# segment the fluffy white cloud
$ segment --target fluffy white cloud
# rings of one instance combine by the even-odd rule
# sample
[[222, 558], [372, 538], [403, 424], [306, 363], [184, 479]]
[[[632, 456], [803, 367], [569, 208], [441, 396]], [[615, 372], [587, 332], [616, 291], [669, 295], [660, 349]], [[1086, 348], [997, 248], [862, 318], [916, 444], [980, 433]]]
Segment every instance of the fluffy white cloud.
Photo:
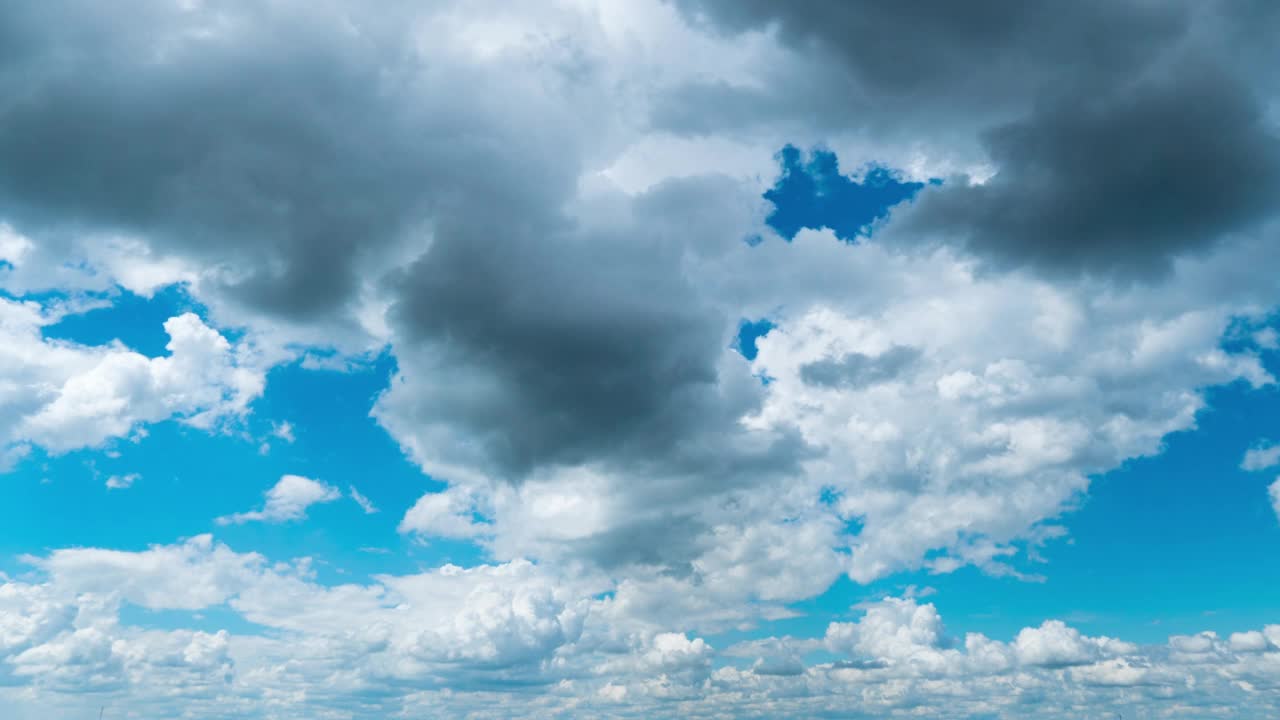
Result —
[[1269, 486], [1268, 491], [1272, 507], [1279, 520], [1280, 518], [1280, 479], [1278, 479]]
[[412, 532], [430, 536], [450, 538], [471, 538], [484, 534], [487, 528], [475, 518], [475, 501], [469, 492], [463, 488], [453, 487], [440, 492], [424, 495], [407, 511], [399, 526], [400, 532]]
[[[889, 598], [866, 605], [861, 620], [831, 624], [824, 638], [761, 638], [718, 651], [703, 638], [631, 615], [596, 582], [554, 575], [527, 560], [466, 568], [447, 566], [410, 575], [378, 577], [373, 584], [326, 586], [316, 583], [306, 560], [272, 564], [256, 554], [239, 554], [205, 537], [135, 553], [88, 548], [58, 551], [34, 561], [44, 580], [0, 581], [0, 693], [24, 713], [39, 701], [53, 718], [72, 717], [74, 694], [93, 689], [158, 717], [185, 710], [199, 717], [222, 718], [266, 709], [284, 719], [339, 715], [356, 720], [417, 712], [522, 714], [530, 709], [613, 718], [730, 716], [810, 717], [847, 707], [852, 698], [877, 717], [928, 707], [937, 717], [960, 718], [989, 713], [1050, 718], [1075, 718], [1081, 705], [1127, 710], [1135, 704], [1176, 714], [1182, 705], [1229, 704], [1260, 717], [1277, 709], [1274, 690], [1280, 689], [1280, 625], [1236, 634], [1224, 642], [1211, 633], [1171, 637], [1167, 646], [1145, 646], [1085, 635], [1057, 620], [1021, 630], [1008, 644], [973, 632], [960, 639], [949, 636], [935, 607], [910, 598]], [[119, 621], [120, 603], [193, 611], [222, 605], [272, 632], [260, 636], [226, 631], [144, 630]], [[494, 689], [532, 678], [539, 682], [516, 697]]]
[[334, 487], [319, 481], [296, 475], [286, 474], [271, 488], [265, 493], [266, 499], [263, 509], [244, 512], [218, 518], [218, 524], [223, 525], [257, 522], [279, 523], [305, 518], [307, 510], [313, 505], [335, 501], [342, 497], [341, 491]]
[[6, 455], [24, 445], [35, 444], [54, 454], [85, 447], [98, 446], [111, 439], [125, 437], [142, 425], [173, 418], [201, 428], [211, 428], [228, 419], [240, 418], [263, 389], [264, 376], [250, 347], [232, 343], [191, 313], [169, 318], [163, 326], [169, 335], [168, 355], [151, 358], [130, 350], [118, 343], [96, 347], [43, 338], [41, 329], [57, 321], [57, 312], [31, 301], [0, 300], [0, 445]]
[[1062, 621], [1047, 621], [1038, 628], [1025, 628], [1018, 633], [1013, 645], [1018, 661], [1024, 664], [1045, 667], [1064, 667], [1088, 664], [1108, 655], [1118, 655], [1137, 652], [1137, 646], [1105, 638], [1086, 638], [1076, 630], [1067, 626]]

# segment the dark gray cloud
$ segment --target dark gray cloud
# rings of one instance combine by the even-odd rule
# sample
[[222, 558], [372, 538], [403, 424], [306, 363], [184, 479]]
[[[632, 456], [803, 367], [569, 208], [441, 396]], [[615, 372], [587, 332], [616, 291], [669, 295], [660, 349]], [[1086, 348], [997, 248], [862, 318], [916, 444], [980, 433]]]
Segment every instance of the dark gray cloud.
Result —
[[1179, 253], [1207, 245], [1225, 233], [1243, 229], [1273, 213], [1280, 190], [1280, 144], [1249, 89], [1232, 76], [1203, 63], [1189, 61], [1155, 76], [1099, 92], [1073, 93], [1045, 100], [1027, 117], [987, 132], [986, 144], [999, 172], [985, 185], [958, 180], [925, 191], [903, 219], [902, 236], [918, 232], [954, 236], [980, 254], [1004, 264], [1031, 265], [1048, 269], [1142, 276], [1159, 272]]
[[826, 359], [805, 364], [800, 369], [800, 376], [805, 383], [817, 386], [859, 388], [892, 380], [920, 358], [920, 350], [905, 346], [894, 346], [883, 353], [873, 356], [860, 353], [850, 353], [838, 359]]
[[674, 131], [699, 133], [762, 124], [821, 129], [825, 133], [869, 128], [877, 137], [896, 136], [910, 143], [925, 133], [953, 142], [994, 119], [1025, 110], [1035, 95], [1046, 87], [1073, 84], [1094, 86], [1146, 64], [1181, 38], [1188, 23], [1186, 8], [1176, 3], [1087, 1], [1063, 3], [998, 0], [958, 3], [912, 0], [888, 3], [871, 0], [805, 0], [798, 2], [771, 2], [767, 0], [672, 0], [688, 16], [724, 33], [771, 29], [803, 60], [765, 69], [762, 86], [729, 85], [721, 82], [695, 83], [678, 88], [655, 105], [654, 122]]
[[959, 3], [918, 0], [888, 3], [871, 0], [805, 0], [783, 3], [766, 0], [674, 0], [683, 10], [730, 32], [774, 27], [784, 42], [799, 49], [815, 49], [839, 60], [859, 85], [877, 95], [910, 97], [916, 103], [927, 103], [930, 95], [942, 94], [951, 100], [964, 95], [977, 103], [1037, 90], [1047, 76], [1066, 77], [1107, 73], [1132, 67], [1181, 31], [1187, 19], [1177, 3], [1086, 1], [1069, 3], [993, 0]]
[[745, 359], [731, 349], [735, 317], [707, 299], [684, 267], [695, 246], [742, 246], [741, 187], [725, 178], [668, 181], [637, 197], [602, 200], [612, 209], [607, 226], [578, 222], [535, 233], [503, 218], [437, 225], [432, 248], [393, 280], [397, 301], [389, 314], [397, 335], [398, 378], [375, 406], [375, 415], [435, 476], [459, 483], [486, 484], [476, 477], [519, 485], [554, 477], [572, 492], [579, 469], [598, 477], [587, 492], [604, 497], [622, 515], [603, 529], [567, 542], [574, 555], [608, 568], [648, 564], [683, 573], [705, 548], [707, 521], [690, 510], [711, 497], [799, 475], [801, 460], [813, 454], [796, 432], [746, 433], [739, 419], [759, 409], [765, 390]]
[[681, 132], [708, 133], [714, 121], [729, 129], [753, 122], [786, 124], [791, 109], [830, 128], [947, 147], [958, 131], [978, 140], [997, 175], [984, 186], [957, 179], [921, 194], [916, 212], [901, 213], [896, 242], [922, 233], [958, 242], [1001, 266], [1029, 265], [1053, 273], [1083, 271], [1123, 277], [1157, 276], [1173, 256], [1204, 247], [1271, 214], [1280, 163], [1274, 133], [1257, 93], [1269, 84], [1274, 53], [1265, 37], [1275, 37], [1279, 15], [1262, 3], [1157, 3], [1140, 0], [1063, 3], [987, 0], [971, 3], [816, 0], [792, 3], [675, 0], [686, 13], [728, 33], [773, 27], [780, 40], [810, 60], [778, 74], [799, 79], [758, 88], [686, 85], [659, 106], [655, 122]]
[[[771, 451], [743, 453], [730, 447], [740, 433], [737, 418], [757, 405], [763, 392], [744, 360], [729, 351], [733, 320], [701, 295], [682, 269], [690, 237], [740, 243], [734, 207], [723, 200], [741, 196], [734, 183], [721, 179], [669, 182], [625, 203], [619, 215], [632, 221], [594, 228], [572, 225], [535, 232], [500, 218], [437, 228], [433, 248], [395, 279], [397, 298], [390, 315], [400, 335], [404, 374], [415, 389], [410, 397], [392, 393], [384, 404], [384, 421], [412, 432], [434, 427], [470, 438], [489, 474], [516, 481], [539, 468], [607, 461], [637, 474], [695, 476], [710, 484], [718, 476], [726, 482], [785, 469], [791, 460], [770, 460]], [[797, 448], [783, 443], [783, 456], [793, 458]], [[441, 453], [448, 454], [447, 444], [429, 441]]]
[[[381, 5], [377, 13], [355, 12], [343, 3], [232, 3], [183, 8], [174, 2], [133, 2], [127, 12], [101, 3], [66, 1], [5, 4], [0, 11], [0, 34], [11, 39], [0, 58], [0, 198], [7, 218], [44, 242], [85, 231], [129, 233], [143, 237], [157, 249], [233, 269], [225, 288], [237, 301], [284, 317], [317, 319], [339, 311], [359, 286], [360, 259], [390, 245], [424, 219], [440, 215], [503, 211], [530, 221], [554, 212], [574, 181], [577, 157], [566, 125], [525, 123], [498, 109], [505, 103], [530, 103], [529, 119], [548, 102], [515, 79], [490, 76], [485, 68], [420, 57], [415, 47], [414, 24], [403, 3]], [[546, 163], [546, 147], [556, 147], [564, 156]]]

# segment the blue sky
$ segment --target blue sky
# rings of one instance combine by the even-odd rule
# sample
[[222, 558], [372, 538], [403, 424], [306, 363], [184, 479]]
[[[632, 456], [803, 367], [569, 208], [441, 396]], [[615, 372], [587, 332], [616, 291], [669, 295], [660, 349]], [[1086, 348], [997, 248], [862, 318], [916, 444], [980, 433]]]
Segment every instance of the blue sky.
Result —
[[340, 0], [328, 4], [140, 5], [129, 21], [62, 2], [0, 10], [1, 90], [0, 154], [0, 706], [15, 720], [103, 718], [846, 718], [1275, 718], [1280, 703], [1280, 287], [1279, 136], [1265, 52], [1280, 15], [1242, 7], [1085, 2], [1027, 14], [1011, 6], [754, 5], [710, 0], [368, 7]]

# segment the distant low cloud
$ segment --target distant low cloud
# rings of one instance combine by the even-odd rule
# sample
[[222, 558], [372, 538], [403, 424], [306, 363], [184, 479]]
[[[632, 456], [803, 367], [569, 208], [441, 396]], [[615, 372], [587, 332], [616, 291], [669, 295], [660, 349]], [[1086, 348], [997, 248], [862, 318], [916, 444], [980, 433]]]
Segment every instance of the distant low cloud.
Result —
[[129, 489], [141, 476], [135, 472], [123, 475], [112, 475], [107, 479], [105, 484], [108, 489]]

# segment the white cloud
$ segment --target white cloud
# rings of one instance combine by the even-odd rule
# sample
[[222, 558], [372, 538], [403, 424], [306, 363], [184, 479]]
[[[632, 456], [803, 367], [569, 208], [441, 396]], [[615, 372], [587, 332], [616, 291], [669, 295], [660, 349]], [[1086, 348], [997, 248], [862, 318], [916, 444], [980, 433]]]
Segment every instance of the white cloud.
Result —
[[294, 429], [293, 424], [287, 421], [282, 421], [278, 423], [273, 422], [271, 434], [275, 437], [289, 443], [295, 442]]
[[1268, 491], [1272, 507], [1279, 520], [1280, 518], [1280, 478], [1279, 478], [1270, 485]]
[[341, 492], [336, 488], [319, 481], [296, 475], [286, 474], [271, 488], [266, 492], [266, 502], [261, 510], [244, 512], [218, 518], [219, 525], [240, 524], [257, 521], [275, 523], [304, 519], [309, 506], [335, 501], [341, 498]]
[[249, 403], [263, 392], [264, 376], [247, 345], [231, 343], [192, 313], [171, 318], [163, 325], [170, 338], [167, 356], [150, 358], [117, 344], [90, 346], [42, 338], [41, 329], [57, 319], [38, 303], [0, 299], [0, 364], [5, 378], [0, 386], [0, 440], [4, 455], [14, 457], [26, 445], [37, 445], [54, 454], [101, 445], [110, 439], [126, 437], [146, 424], [173, 418], [206, 430], [248, 412]]
[[367, 514], [374, 514], [378, 512], [378, 508], [373, 504], [371, 500], [358, 491], [353, 485], [349, 487], [350, 496], [361, 508]]
[[[1274, 382], [1252, 354], [1223, 354], [1217, 343], [1238, 311], [1223, 298], [1190, 297], [1175, 303], [1150, 288], [1103, 292], [1089, 283], [1052, 283], [1021, 273], [977, 274], [969, 262], [945, 252], [903, 255], [872, 241], [851, 247], [824, 233], [801, 232], [791, 245], [767, 242], [756, 248], [754, 285], [740, 289], [746, 298], [773, 287], [775, 329], [759, 341], [754, 371], [770, 378], [762, 411], [747, 421], [756, 427], [799, 427], [807, 441], [826, 452], [806, 465], [812, 484], [836, 489], [838, 513], [863, 527], [852, 543], [851, 576], [865, 582], [905, 567], [920, 567], [926, 551], [945, 549], [931, 567], [942, 572], [969, 563], [1000, 573], [1013, 540], [1037, 536], [1037, 525], [1059, 514], [1087, 489], [1089, 475], [1111, 469], [1127, 458], [1157, 453], [1166, 434], [1191, 427], [1204, 401], [1198, 388], [1239, 379], [1256, 386]], [[804, 369], [815, 363], [884, 358], [899, 348], [913, 349], [910, 358], [868, 383], [819, 384], [806, 380]], [[1205, 264], [1180, 266], [1188, 287], [1200, 287], [1221, 257]], [[798, 289], [782, 271], [815, 280]], [[1224, 250], [1236, 262], [1254, 250]], [[779, 268], [776, 279], [757, 268]], [[841, 293], [836, 282], [859, 293]]]
[[486, 526], [482, 523], [477, 522], [474, 516], [476, 510], [473, 498], [465, 489], [454, 487], [441, 492], [424, 495], [407, 511], [399, 526], [400, 532], [411, 532], [427, 535], [450, 538], [470, 538], [485, 534]]
[[1277, 649], [1273, 646], [1264, 633], [1258, 631], [1234, 632], [1229, 637], [1229, 646], [1232, 651], [1243, 653], [1264, 652]]
[[[792, 52], [785, 28], [726, 37], [684, 20], [670, 3], [568, 1], [536, 7], [454, 6], [380, 23], [326, 4], [298, 34], [335, 40], [334, 91], [348, 75], [390, 97], [423, 99], [403, 113], [359, 112], [405, 128], [432, 168], [413, 202], [385, 248], [363, 236], [337, 278], [353, 285], [346, 303], [310, 321], [255, 305], [299, 276], [322, 277], [269, 243], [170, 243], [164, 238], [95, 238], [41, 245], [0, 224], [0, 282], [8, 290], [127, 288], [142, 295], [181, 281], [210, 313], [171, 318], [169, 356], [151, 359], [117, 344], [89, 347], [44, 339], [41, 331], [69, 308], [0, 299], [0, 469], [37, 446], [56, 453], [100, 445], [171, 417], [209, 429], [247, 414], [273, 362], [304, 352], [303, 366], [347, 370], [367, 351], [389, 348], [399, 372], [374, 413], [413, 459], [448, 488], [422, 496], [399, 522], [401, 533], [476, 541], [494, 562], [332, 587], [318, 584], [306, 560], [269, 568], [261, 557], [235, 553], [206, 536], [141, 552], [72, 548], [33, 561], [48, 581], [0, 583], [0, 700], [43, 720], [47, 710], [18, 707], [85, 688], [126, 692], [144, 715], [316, 717], [462, 716], [817, 717], [861, 707], [870, 716], [1067, 717], [1110, 703], [1154, 702], [1173, 715], [1241, 706], [1263, 718], [1277, 715], [1277, 629], [1175, 638], [1154, 649], [1086, 635], [1056, 619], [1019, 631], [1011, 642], [947, 634], [937, 607], [907, 596], [870, 604], [860, 621], [832, 623], [822, 638], [768, 638], [738, 649], [749, 668], [729, 667], [702, 635], [794, 616], [793, 602], [820, 594], [843, 572], [863, 583], [912, 567], [942, 573], [967, 565], [1018, 577], [1023, 552], [1064, 533], [1055, 520], [1087, 491], [1090, 477], [1160, 450], [1167, 434], [1192, 429], [1211, 386], [1273, 383], [1255, 352], [1275, 348], [1275, 332], [1256, 331], [1251, 349], [1225, 351], [1222, 336], [1242, 316], [1253, 329], [1278, 299], [1271, 236], [1233, 238], [1175, 262], [1168, 277], [1120, 286], [1095, 278], [980, 269], [972, 256], [895, 239], [893, 221], [856, 245], [810, 230], [786, 244], [758, 223], [769, 210], [758, 195], [780, 142], [831, 141], [847, 166], [885, 158], [923, 179], [983, 164], [973, 137], [905, 141], [863, 128], [840, 135], [826, 112], [805, 108], [806, 121], [693, 138], [648, 130], [674, 92], [693, 80], [748, 95], [782, 79], [809, 79], [817, 52]], [[546, 295], [486, 293], [500, 319], [562, 301], [569, 309], [542, 328], [512, 323], [533, 350], [552, 344], [557, 320], [588, 318], [571, 347], [618, 327], [613, 311], [637, 312], [648, 331], [631, 329], [605, 369], [645, 348], [688, 387], [676, 392], [644, 373], [601, 374], [600, 388], [634, 385], [639, 407], [670, 399], [670, 412], [594, 447], [564, 441], [552, 425], [524, 427], [560, 452], [496, 440], [517, 394], [547, 374], [523, 357], [492, 373], [472, 360], [444, 365], [453, 337], [434, 346], [403, 322], [416, 311], [389, 288], [453, 254], [491, 253], [521, 276], [565, 269]], [[443, 244], [472, 217], [445, 212], [418, 227], [418, 197], [448, 205], [470, 201], [504, 228], [534, 205], [538, 222], [569, 229], [562, 238], [531, 221], [538, 251], [510, 258], [511, 245]], [[223, 605], [267, 634], [147, 632], [119, 622], [117, 604], [192, 611]], [[342, 492], [316, 480], [286, 474], [257, 509], [218, 519], [221, 524], [295, 521]], [[319, 132], [296, 135], [311, 157], [367, 156], [361, 180], [401, 157], [398, 144], [325, 142], [360, 125], [328, 115]], [[254, 116], [188, 187], [223, 171], [220, 161], [282, 149], [272, 125]], [[234, 11], [203, 14], [191, 3], [191, 38], [235, 41], [237, 32], [274, 25]], [[728, 347], [738, 318], [769, 317], [776, 325], [750, 364]], [[386, 38], [383, 25], [406, 31], [408, 66], [386, 71], [363, 53]], [[693, 362], [658, 331], [688, 320], [710, 362]], [[536, 419], [557, 420], [564, 395], [583, 391], [572, 381], [532, 396]], [[277, 219], [290, 208], [254, 191], [245, 207]], [[163, 33], [137, 45], [183, 69]], [[436, 279], [490, 289], [499, 272]], [[641, 288], [620, 307], [596, 307], [624, 292], [616, 281]], [[479, 343], [481, 360], [513, 355], [499, 343]], [[671, 452], [646, 452], [647, 441], [666, 435]], [[293, 426], [280, 422], [271, 437], [292, 443]], [[1268, 447], [1243, 465], [1273, 466]], [[816, 649], [842, 654], [839, 662], [813, 662]], [[255, 145], [257, 125], [272, 126], [271, 142]], [[601, 413], [608, 397], [590, 397], [586, 414]], [[348, 495], [368, 513], [374, 506], [350, 485]], [[247, 329], [234, 343], [213, 327]], [[1280, 516], [1280, 479], [1269, 491]]]
[[137, 473], [131, 473], [122, 475], [112, 475], [106, 480], [105, 484], [108, 489], [129, 489], [141, 476]]
[[264, 559], [255, 554], [238, 554], [214, 542], [211, 535], [199, 535], [178, 545], [156, 546], [139, 553], [92, 548], [58, 549], [45, 558], [29, 558], [37, 567], [49, 575], [54, 586], [80, 594], [118, 598], [149, 609], [199, 609], [219, 604], [242, 589], [259, 570]]
[[1101, 654], [1099, 645], [1082, 636], [1078, 631], [1065, 625], [1060, 621], [1047, 621], [1038, 628], [1024, 628], [1017, 635], [1014, 642], [1014, 649], [1019, 662], [1028, 665], [1047, 667], [1063, 667], [1087, 664], [1099, 659]]
[[1240, 466], [1243, 470], [1250, 471], [1265, 470], [1280, 464], [1280, 444], [1263, 442], [1247, 450]]

